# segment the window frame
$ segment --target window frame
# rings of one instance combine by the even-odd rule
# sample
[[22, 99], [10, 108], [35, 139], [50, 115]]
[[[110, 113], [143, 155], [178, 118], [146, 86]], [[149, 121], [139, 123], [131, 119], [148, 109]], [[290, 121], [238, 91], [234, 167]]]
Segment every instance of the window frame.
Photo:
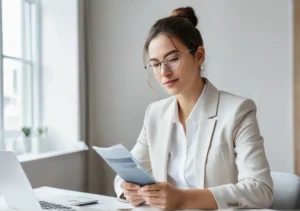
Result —
[[[23, 125], [25, 126], [29, 126], [34, 129], [41, 126], [42, 118], [41, 112], [42, 110], [41, 81], [42, 77], [41, 70], [41, 29], [42, 31], [41, 22], [41, 4], [40, 0], [20, 0], [21, 4], [21, 11], [22, 25], [24, 25], [26, 20], [25, 4], [28, 3], [30, 6], [29, 14], [30, 26], [30, 38], [29, 38], [31, 47], [30, 48], [30, 60], [26, 60], [26, 46], [27, 42], [26, 37], [26, 32], [23, 30], [21, 30], [22, 48], [22, 54], [21, 58], [5, 55], [3, 52], [3, 29], [4, 28], [0, 27], [0, 149], [5, 149], [5, 140], [11, 138], [17, 138], [20, 134], [22, 130], [9, 130], [5, 131], [4, 112], [4, 69], [3, 62], [6, 58], [14, 61], [21, 62], [22, 66], [28, 65], [30, 69], [30, 75], [24, 75], [22, 80], [26, 86], [22, 92], [25, 96], [30, 95], [30, 102], [24, 102], [22, 110], [22, 118], [26, 121], [30, 120], [31, 124], [29, 125]], [[35, 5], [35, 12], [36, 16], [35, 21], [35, 31], [33, 32], [32, 27], [33, 22], [32, 19], [32, 9], [31, 5], [33, 4]], [[2, 0], [0, 0], [0, 25], [3, 26], [2, 13]], [[37, 43], [33, 44], [33, 35], [32, 33], [35, 33], [36, 42]], [[26, 78], [30, 77], [30, 84], [26, 83]], [[33, 58], [33, 47], [35, 47], [35, 58]], [[25, 111], [30, 111], [28, 116]], [[29, 108], [24, 107], [30, 104]], [[28, 70], [24, 72], [28, 74]], [[25, 100], [29, 98], [24, 97]]]

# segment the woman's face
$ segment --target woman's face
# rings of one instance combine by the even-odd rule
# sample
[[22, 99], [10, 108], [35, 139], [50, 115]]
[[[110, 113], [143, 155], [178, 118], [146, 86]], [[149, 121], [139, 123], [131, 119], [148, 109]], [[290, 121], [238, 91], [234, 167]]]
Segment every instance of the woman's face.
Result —
[[195, 83], [199, 83], [200, 77], [200, 70], [199, 68], [203, 62], [205, 57], [205, 52], [202, 46], [198, 48], [196, 53], [193, 56], [190, 52], [185, 53], [186, 51], [191, 50], [186, 47], [179, 39], [175, 38], [170, 38], [166, 36], [161, 34], [156, 37], [151, 41], [148, 49], [148, 53], [150, 60], [152, 64], [157, 66], [157, 63], [166, 59], [172, 66], [172, 63], [176, 64], [176, 60], [178, 57], [178, 53], [182, 53], [179, 57], [180, 63], [179, 68], [172, 70], [163, 63], [161, 63], [161, 70], [160, 74], [156, 75], [155, 78], [164, 89], [171, 95], [175, 95], [187, 93], [192, 89]]

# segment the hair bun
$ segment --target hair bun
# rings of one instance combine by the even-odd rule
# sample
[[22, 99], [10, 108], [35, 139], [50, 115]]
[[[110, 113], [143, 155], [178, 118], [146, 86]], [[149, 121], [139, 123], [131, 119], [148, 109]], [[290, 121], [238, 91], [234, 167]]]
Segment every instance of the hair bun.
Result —
[[182, 8], [178, 8], [174, 10], [173, 9], [171, 16], [183, 17], [186, 18], [191, 21], [191, 22], [196, 28], [198, 21], [198, 20], [196, 16], [193, 8], [191, 7], [180, 7]]

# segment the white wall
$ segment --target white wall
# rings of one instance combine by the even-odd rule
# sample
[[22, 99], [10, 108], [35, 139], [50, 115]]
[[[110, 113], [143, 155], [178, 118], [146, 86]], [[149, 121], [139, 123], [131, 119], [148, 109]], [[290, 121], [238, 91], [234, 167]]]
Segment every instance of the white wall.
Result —
[[294, 172], [293, 109], [293, 75], [292, 26], [292, 1], [273, 1], [269, 0], [257, 1], [247, 1], [229, 0], [225, 5], [225, 13], [224, 20], [225, 24], [224, 31], [225, 38], [222, 46], [224, 54], [222, 68], [217, 70], [210, 68], [208, 72], [210, 77], [218, 87], [222, 88], [234, 93], [252, 98], [256, 102], [258, 109], [258, 119], [262, 134], [265, 139], [266, 150], [272, 170], [288, 172]]
[[34, 188], [45, 186], [55, 187], [63, 189], [81, 191], [86, 191], [86, 172], [84, 167], [86, 163], [86, 152], [79, 152], [66, 155], [27, 162], [22, 163], [22, 166], [25, 172], [33, 187]]
[[[177, 7], [190, 5], [194, 7], [199, 19], [199, 28], [203, 35], [205, 46], [207, 50], [206, 69], [206, 75], [217, 87], [234, 93], [252, 98], [258, 105], [258, 116], [261, 132], [265, 139], [266, 150], [272, 170], [277, 171], [293, 172], [293, 163], [292, 86], [292, 68], [291, 1], [256, 0], [252, 1], [241, 1], [237, 0], [219, 1], [193, 0], [184, 1], [176, 0], [163, 1], [155, 0], [151, 1], [129, 0], [107, 1], [91, 0], [91, 22], [89, 54], [91, 58], [90, 67], [90, 80], [93, 88], [92, 97], [95, 103], [91, 114], [95, 119], [96, 125], [91, 125], [94, 129], [95, 136], [99, 146], [109, 146], [120, 142], [131, 148], [134, 144], [142, 126], [142, 122], [146, 106], [156, 98], [147, 84], [148, 76], [143, 68], [142, 53], [142, 48], [148, 32], [153, 23], [158, 19], [167, 16]], [[105, 188], [106, 193], [113, 194], [112, 187], [114, 173], [105, 165], [103, 173], [106, 179]], [[156, 85], [161, 98], [167, 95]]]

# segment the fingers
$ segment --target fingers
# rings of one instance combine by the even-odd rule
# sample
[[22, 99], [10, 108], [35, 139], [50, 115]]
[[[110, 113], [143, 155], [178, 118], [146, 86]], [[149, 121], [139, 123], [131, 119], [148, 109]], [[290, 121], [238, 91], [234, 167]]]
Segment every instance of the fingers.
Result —
[[146, 201], [152, 206], [158, 206], [162, 204], [163, 203], [162, 199], [158, 197], [153, 197], [145, 196], [143, 197], [145, 201]]
[[140, 191], [159, 191], [161, 189], [160, 185], [156, 184], [152, 185], [147, 185], [141, 188]]
[[126, 199], [131, 202], [138, 200], [140, 200], [144, 198], [142, 197], [137, 195], [135, 196], [126, 196], [125, 194]]
[[137, 190], [129, 190], [125, 189], [124, 191], [124, 195], [129, 196], [138, 196], [139, 194]]
[[139, 186], [135, 184], [126, 182], [125, 182], [121, 184], [121, 187], [124, 191], [124, 196], [128, 202], [129, 201], [135, 207], [140, 205], [146, 201], [138, 194], [138, 192]]
[[132, 205], [136, 207], [144, 203], [146, 201], [143, 199], [140, 199], [130, 202]]
[[122, 182], [120, 186], [123, 190], [137, 190], [141, 187], [138, 185], [133, 183], [127, 182]]
[[122, 182], [120, 186], [123, 190], [124, 192], [124, 196], [132, 205], [136, 207], [142, 204], [146, 201], [152, 206], [153, 206], [157, 207], [161, 205], [161, 200], [159, 197], [159, 191], [160, 189], [158, 185], [149, 185], [145, 186], [142, 188], [138, 185], [133, 183], [127, 182]]
[[141, 197], [138, 193], [139, 192], [135, 190], [135, 191], [128, 190], [124, 190], [124, 195], [127, 200], [131, 202], [132, 201], [140, 199], [142, 199], [142, 195]]
[[124, 193], [124, 195], [127, 201], [129, 201], [132, 205], [136, 207], [144, 203], [145, 201], [142, 196], [139, 195], [137, 191], [135, 191], [125, 190]]
[[143, 197], [147, 196], [148, 197], [160, 197], [161, 195], [160, 191], [137, 191], [139, 195], [143, 196]]

